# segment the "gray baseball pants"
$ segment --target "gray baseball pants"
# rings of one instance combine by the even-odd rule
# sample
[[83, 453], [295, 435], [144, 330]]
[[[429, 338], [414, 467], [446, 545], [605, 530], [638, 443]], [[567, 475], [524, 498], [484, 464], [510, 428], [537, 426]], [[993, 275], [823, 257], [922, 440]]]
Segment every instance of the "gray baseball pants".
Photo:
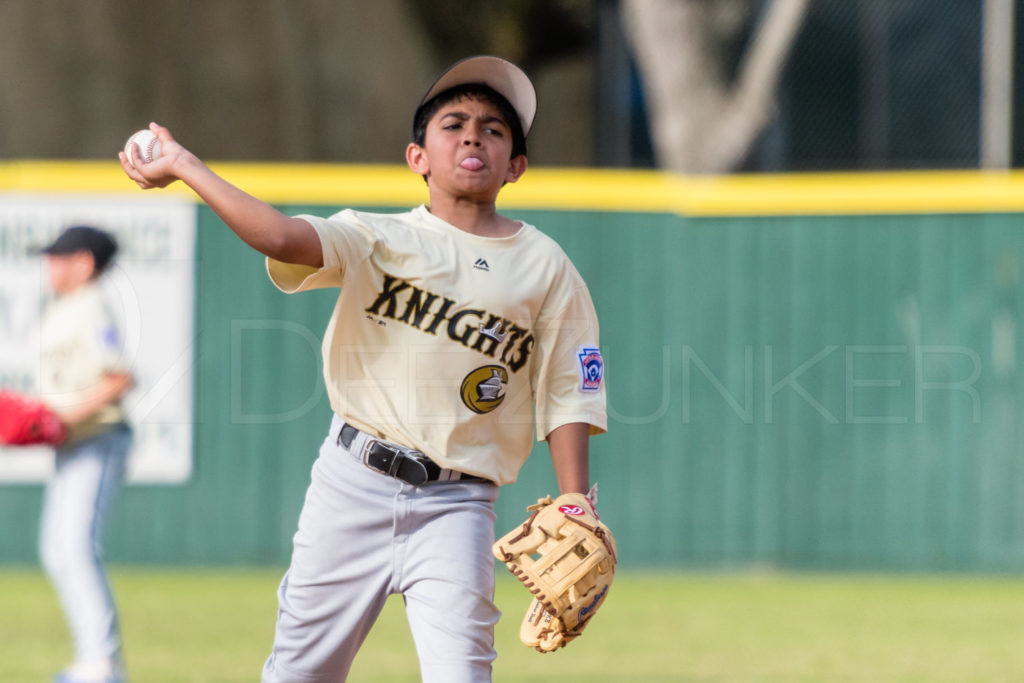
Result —
[[493, 631], [500, 614], [494, 603], [494, 562], [489, 550], [494, 538], [494, 503], [499, 487], [485, 482], [431, 482], [417, 487], [367, 468], [358, 458], [367, 437], [360, 433], [347, 450], [337, 439], [343, 422], [336, 416], [316, 461], [294, 539], [292, 560], [278, 591], [279, 608], [273, 649], [263, 668], [263, 683], [283, 682], [344, 681], [356, 655], [390, 594], [402, 594], [424, 683], [490, 683], [494, 657]]
[[40, 526], [39, 552], [42, 564], [57, 593], [73, 638], [76, 662], [90, 662], [106, 659], [118, 664], [121, 657], [121, 642], [115, 603], [103, 565], [103, 534], [106, 516], [119, 490], [132, 437], [128, 428], [117, 428], [85, 440], [56, 448], [55, 473], [46, 488]]

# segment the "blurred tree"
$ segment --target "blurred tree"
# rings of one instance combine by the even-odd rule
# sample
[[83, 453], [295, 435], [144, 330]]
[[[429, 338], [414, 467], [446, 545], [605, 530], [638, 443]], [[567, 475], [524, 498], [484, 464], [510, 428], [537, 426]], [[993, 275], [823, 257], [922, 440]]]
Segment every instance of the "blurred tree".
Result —
[[623, 17], [647, 97], [652, 136], [658, 165], [669, 170], [692, 173], [723, 173], [736, 170], [744, 162], [759, 134], [772, 119], [779, 81], [794, 40], [806, 14], [810, 0], [768, 0], [747, 41], [744, 34], [754, 7], [761, 5], [750, 0], [623, 0]]
[[478, 0], [407, 0], [410, 9], [415, 13], [437, 52], [449, 63], [473, 54], [497, 54], [514, 61], [529, 72], [542, 68], [544, 64], [589, 49], [592, 44], [596, 18], [592, 0], [511, 0], [483, 3]]

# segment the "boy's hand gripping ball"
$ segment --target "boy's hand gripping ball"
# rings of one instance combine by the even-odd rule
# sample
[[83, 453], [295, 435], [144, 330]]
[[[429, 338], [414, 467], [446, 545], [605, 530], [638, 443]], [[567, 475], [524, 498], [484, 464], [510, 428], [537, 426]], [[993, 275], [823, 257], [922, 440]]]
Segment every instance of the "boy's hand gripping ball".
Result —
[[139, 159], [142, 164], [148, 164], [161, 156], [161, 142], [151, 130], [144, 129], [136, 132], [127, 140], [124, 150], [131, 164], [132, 157], [131, 152], [131, 146], [134, 144], [138, 145], [139, 153]]

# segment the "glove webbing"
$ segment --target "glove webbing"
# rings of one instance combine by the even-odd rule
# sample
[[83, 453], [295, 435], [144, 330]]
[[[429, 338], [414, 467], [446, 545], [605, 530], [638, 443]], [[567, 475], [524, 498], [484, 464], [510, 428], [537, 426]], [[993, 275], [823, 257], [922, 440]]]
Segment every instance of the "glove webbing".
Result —
[[[526, 520], [522, 526], [520, 534], [510, 539], [509, 542], [514, 544], [528, 535], [532, 529], [532, 524], [544, 506], [535, 505], [528, 507], [533, 511], [530, 517]], [[501, 550], [504, 556], [504, 561], [509, 562], [513, 560], [514, 556], [502, 547]], [[545, 532], [545, 536], [550, 536]]]
[[[529, 575], [517, 566], [508, 565], [511, 572], [540, 602], [546, 611], [553, 616], [557, 616], [557, 612], [551, 603], [536, 584], [529, 580]], [[586, 529], [599, 538], [607, 550], [614, 564], [618, 563], [615, 551], [603, 529], [597, 526], [590, 525], [572, 516], [563, 513], [563, 518]], [[520, 534], [510, 539], [509, 543], [514, 543], [530, 534], [532, 530], [533, 523], [540, 512], [546, 505], [530, 506], [533, 512], [523, 525]], [[516, 557], [502, 547], [501, 551], [507, 564], [513, 561]], [[542, 527], [541, 530], [548, 539], [552, 537]], [[539, 623], [541, 613], [539, 612], [534, 624]], [[567, 634], [575, 634], [576, 629], [566, 631]], [[577, 628], [582, 631], [582, 623]]]
[[600, 527], [590, 525], [569, 515], [562, 515], [569, 521], [573, 522], [590, 531], [602, 541], [611, 556], [613, 563], [617, 564], [617, 557], [614, 548], [609, 541], [604, 529]]
[[[575, 517], [563, 514], [564, 518], [577, 524], [587, 529], [600, 538], [609, 552], [613, 560], [617, 563], [617, 559], [615, 551], [602, 528], [590, 525], [575, 518]], [[547, 505], [532, 505], [527, 508], [533, 511], [531, 515], [522, 525], [520, 534], [509, 540], [510, 543], [514, 543], [520, 540], [529, 534], [532, 530], [532, 526], [534, 521], [540, 512]], [[511, 561], [514, 556], [501, 548], [506, 562]], [[546, 532], [546, 536], [550, 537]]]

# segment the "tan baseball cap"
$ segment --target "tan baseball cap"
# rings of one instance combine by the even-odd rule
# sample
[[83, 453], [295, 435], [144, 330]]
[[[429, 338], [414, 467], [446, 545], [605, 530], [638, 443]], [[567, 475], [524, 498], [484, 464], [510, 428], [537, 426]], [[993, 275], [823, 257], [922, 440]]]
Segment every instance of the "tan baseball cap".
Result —
[[518, 66], [507, 60], [496, 56], [480, 55], [460, 60], [448, 68], [433, 84], [419, 102], [420, 107], [441, 92], [460, 85], [472, 83], [482, 83], [492, 88], [508, 100], [519, 117], [524, 137], [528, 134], [536, 114], [537, 104], [536, 92], [528, 76]]

